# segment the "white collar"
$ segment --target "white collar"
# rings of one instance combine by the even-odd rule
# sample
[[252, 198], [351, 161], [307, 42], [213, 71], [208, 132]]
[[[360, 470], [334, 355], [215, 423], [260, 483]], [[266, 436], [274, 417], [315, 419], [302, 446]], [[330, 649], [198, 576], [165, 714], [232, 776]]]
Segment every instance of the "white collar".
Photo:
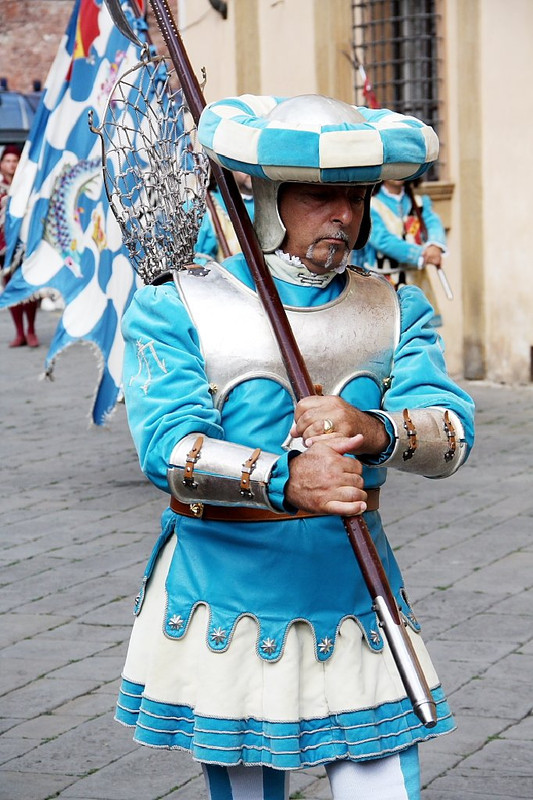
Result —
[[394, 193], [389, 191], [385, 186], [386, 185], [382, 185], [380, 191], [390, 198], [394, 199], [398, 202], [400, 202], [405, 194], [405, 191], [402, 186], [400, 193]]
[[330, 283], [338, 272], [343, 272], [345, 267], [339, 268], [320, 275], [311, 272], [301, 261], [299, 257], [288, 254], [279, 249], [274, 254], [270, 253], [265, 255], [266, 262], [272, 275], [286, 282], [296, 285], [325, 287]]

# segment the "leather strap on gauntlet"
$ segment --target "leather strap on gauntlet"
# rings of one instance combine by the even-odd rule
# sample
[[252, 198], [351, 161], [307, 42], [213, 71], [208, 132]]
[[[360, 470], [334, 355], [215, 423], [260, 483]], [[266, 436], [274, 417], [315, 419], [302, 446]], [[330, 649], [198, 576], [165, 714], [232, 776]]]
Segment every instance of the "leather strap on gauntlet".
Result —
[[424, 409], [405, 409], [401, 412], [378, 412], [383, 416], [387, 417], [393, 425], [395, 433], [395, 447], [389, 458], [380, 465], [433, 478], [447, 477], [455, 472], [464, 460], [467, 453], [463, 427], [459, 418], [453, 411], [438, 407]]
[[279, 456], [271, 453], [264, 453], [259, 448], [255, 449], [193, 433], [188, 435], [176, 444], [172, 452], [167, 477], [171, 494], [180, 501], [187, 504], [196, 504], [201, 503], [226, 506], [241, 506], [274, 510], [269, 500], [267, 489], [272, 469]]

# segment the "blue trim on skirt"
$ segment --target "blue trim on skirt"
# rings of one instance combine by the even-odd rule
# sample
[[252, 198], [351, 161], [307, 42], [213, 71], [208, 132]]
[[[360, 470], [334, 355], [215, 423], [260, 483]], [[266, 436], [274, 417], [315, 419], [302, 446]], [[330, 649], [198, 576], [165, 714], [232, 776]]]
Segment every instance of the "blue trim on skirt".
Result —
[[144, 686], [123, 679], [116, 711], [115, 719], [126, 726], [135, 727], [134, 741], [155, 748], [188, 750], [196, 760], [228, 766], [242, 763], [271, 766], [277, 769], [298, 769], [341, 759], [359, 761], [382, 757], [453, 730], [455, 726], [448, 704], [440, 687], [432, 692], [437, 707], [438, 723], [433, 729], [426, 729], [415, 715], [408, 699], [383, 704], [378, 707], [335, 714], [326, 717], [294, 722], [273, 722], [251, 718], [236, 720], [211, 718], [196, 714], [190, 706], [166, 704], [143, 697]]

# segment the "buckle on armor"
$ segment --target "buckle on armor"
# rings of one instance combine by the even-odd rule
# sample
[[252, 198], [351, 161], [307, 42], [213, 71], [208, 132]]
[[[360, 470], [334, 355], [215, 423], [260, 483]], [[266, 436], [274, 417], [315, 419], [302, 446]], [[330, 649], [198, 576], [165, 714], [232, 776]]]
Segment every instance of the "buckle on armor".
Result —
[[455, 456], [457, 447], [457, 440], [456, 431], [450, 419], [448, 410], [446, 410], [444, 414], [444, 423], [443, 427], [448, 439], [449, 448], [444, 455], [444, 460], [447, 462], [451, 461]]
[[204, 511], [204, 504], [200, 502], [196, 503], [192, 503], [188, 505], [193, 515], [198, 518], [202, 518]]
[[412, 458], [417, 448], [417, 431], [409, 415], [408, 409], [403, 409], [403, 426], [407, 434], [407, 448], [402, 455], [404, 461], [408, 460]]
[[253, 495], [250, 486], [250, 477], [256, 465], [256, 463], [261, 453], [261, 449], [257, 447], [242, 466], [240, 485], [240, 493], [242, 496], [253, 497]]
[[204, 436], [199, 436], [195, 441], [193, 446], [187, 455], [184, 471], [183, 484], [190, 488], [196, 488], [197, 484], [194, 480], [194, 467], [199, 458], [204, 439]]

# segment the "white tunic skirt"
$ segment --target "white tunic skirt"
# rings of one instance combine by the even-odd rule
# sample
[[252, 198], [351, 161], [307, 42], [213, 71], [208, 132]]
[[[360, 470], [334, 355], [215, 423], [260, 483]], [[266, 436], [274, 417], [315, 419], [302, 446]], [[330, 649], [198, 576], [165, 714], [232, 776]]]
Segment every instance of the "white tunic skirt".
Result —
[[189, 750], [198, 761], [223, 765], [266, 765], [279, 769], [297, 769], [340, 759], [359, 760], [379, 758], [455, 729], [453, 719], [421, 636], [406, 627], [437, 705], [438, 723], [433, 729], [425, 728], [413, 712], [387, 644], [380, 653], [370, 650], [355, 619], [350, 617], [340, 623], [332, 657], [322, 662], [315, 657], [317, 644], [311, 626], [305, 621], [295, 621], [288, 630], [281, 658], [271, 663], [258, 655], [258, 624], [255, 618], [244, 614], [235, 625], [229, 647], [218, 653], [208, 646], [209, 608], [199, 603], [191, 617], [185, 637], [174, 639], [164, 633], [167, 605], [165, 582], [176, 544], [174, 535], [162, 549], [150, 578], [142, 608], [133, 628], [116, 713], [116, 720], [135, 729], [134, 740], [150, 747]]

